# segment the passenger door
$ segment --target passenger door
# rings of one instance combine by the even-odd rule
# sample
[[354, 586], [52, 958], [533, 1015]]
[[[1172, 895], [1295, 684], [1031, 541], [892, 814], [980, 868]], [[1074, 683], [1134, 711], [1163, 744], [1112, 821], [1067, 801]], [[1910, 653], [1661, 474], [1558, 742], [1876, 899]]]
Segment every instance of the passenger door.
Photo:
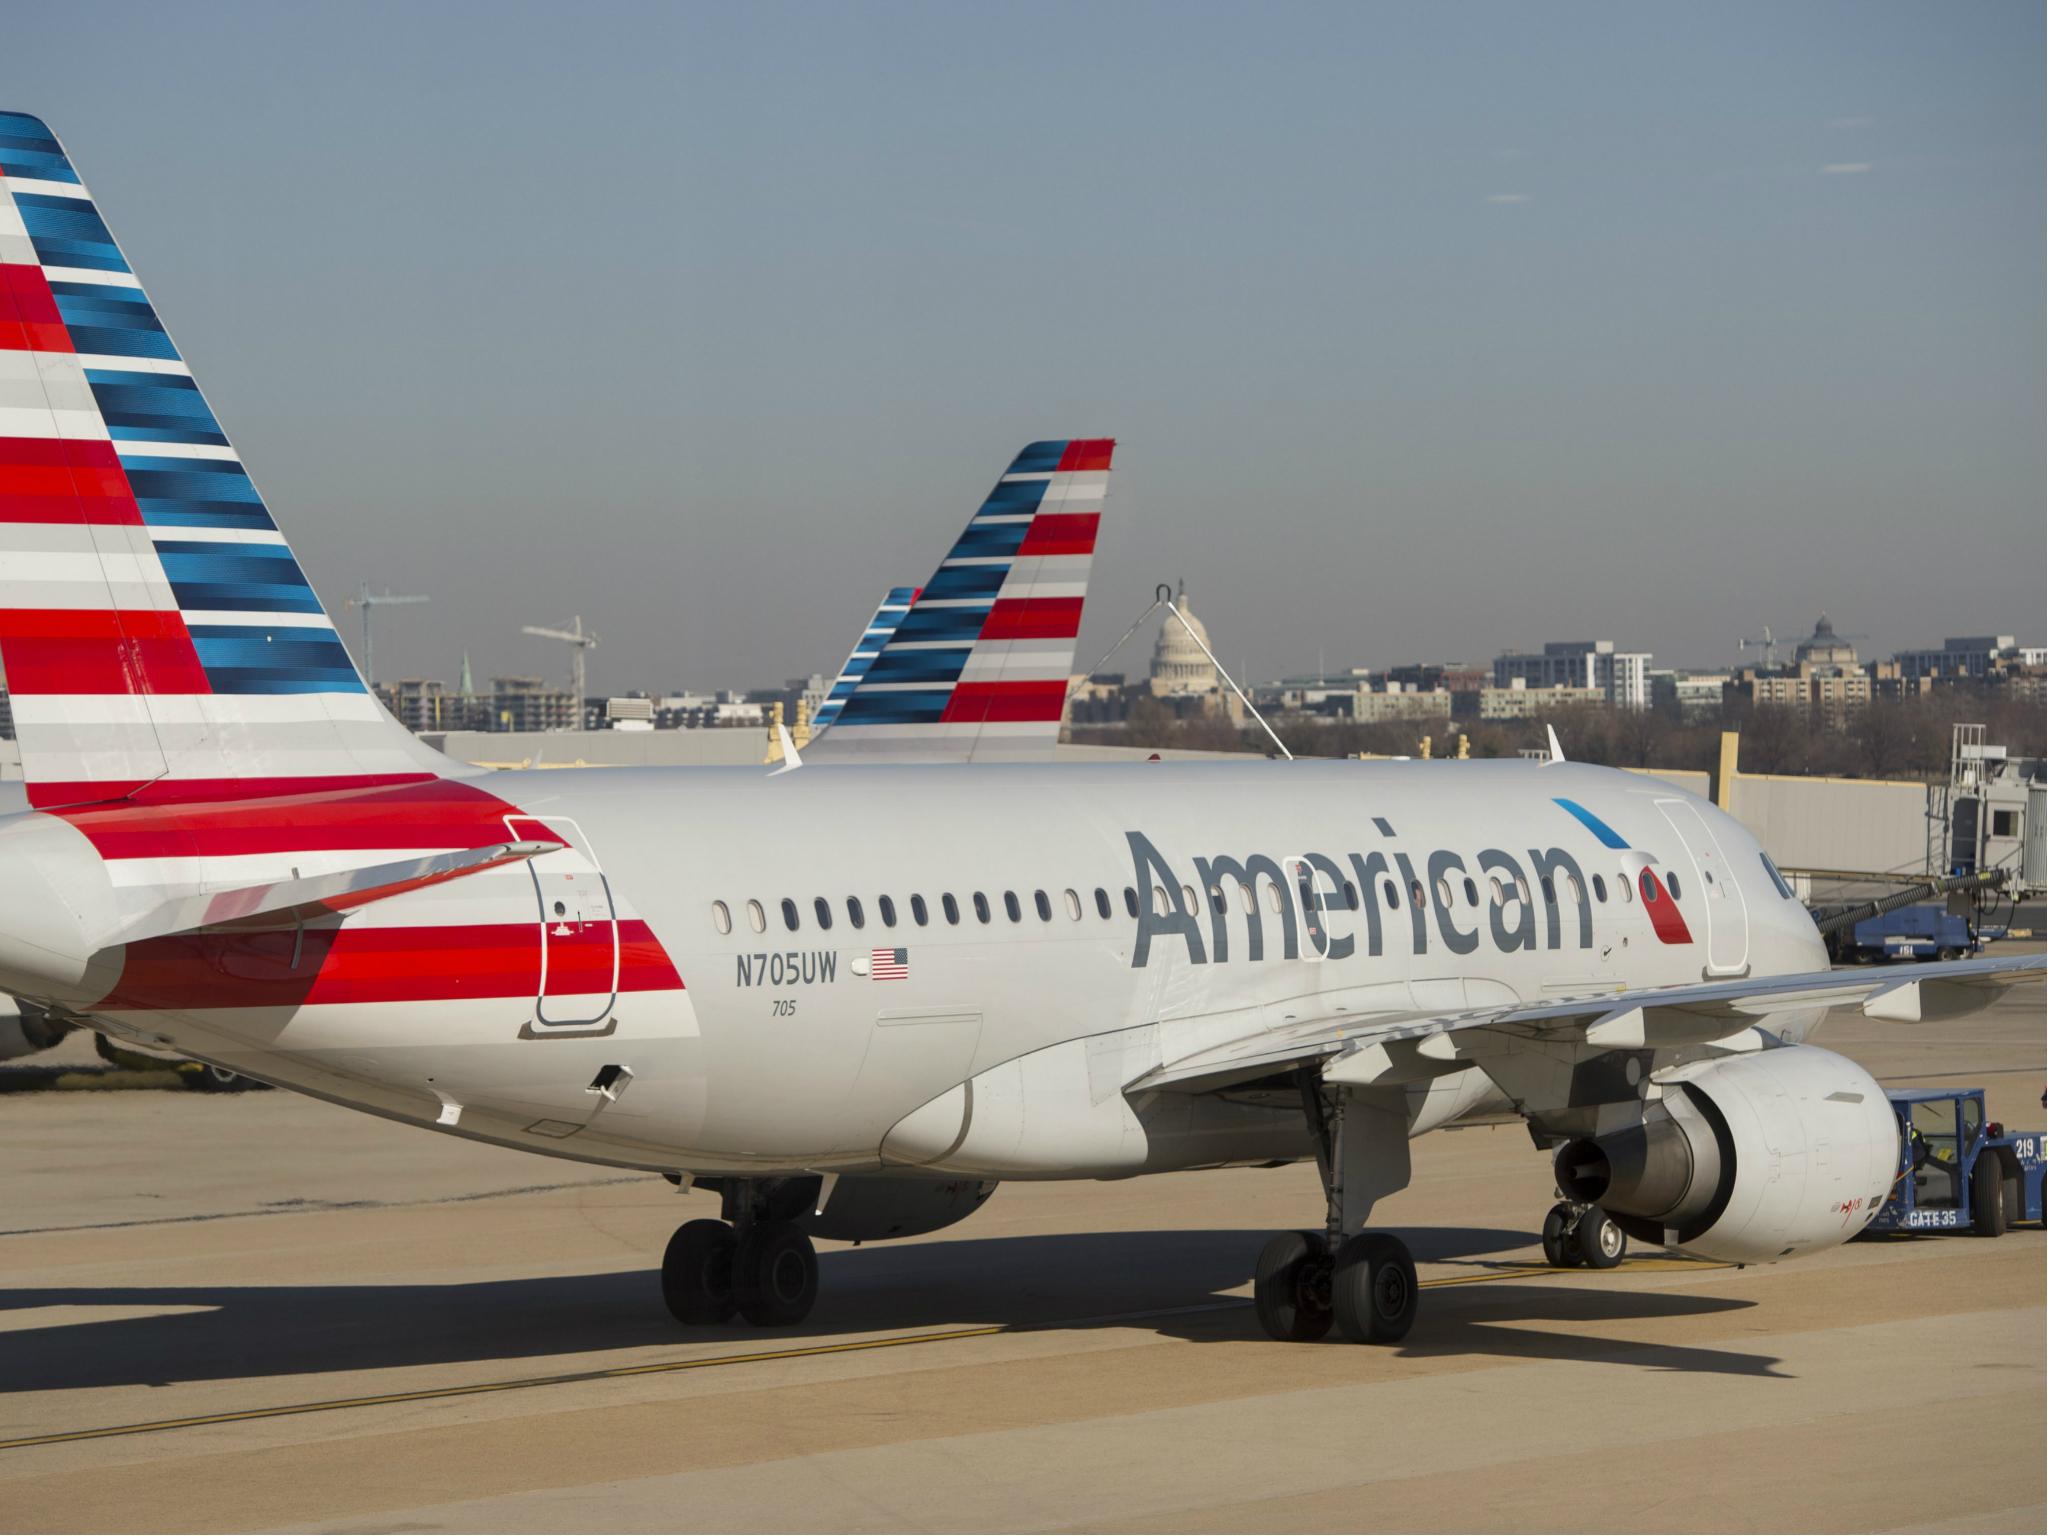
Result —
[[578, 825], [568, 818], [506, 817], [513, 838], [567, 838], [565, 848], [527, 861], [539, 910], [540, 967], [536, 1003], [536, 1024], [543, 1027], [586, 1026], [608, 1020], [616, 997], [619, 962], [619, 932], [608, 882]]
[[1686, 909], [1704, 914], [1708, 955], [1707, 974], [1718, 976], [1738, 976], [1747, 972], [1747, 910], [1741, 882], [1735, 877], [1705, 821], [1694, 806], [1682, 800], [1658, 799], [1655, 803], [1686, 846], [1693, 868], [1693, 890], [1699, 898]]

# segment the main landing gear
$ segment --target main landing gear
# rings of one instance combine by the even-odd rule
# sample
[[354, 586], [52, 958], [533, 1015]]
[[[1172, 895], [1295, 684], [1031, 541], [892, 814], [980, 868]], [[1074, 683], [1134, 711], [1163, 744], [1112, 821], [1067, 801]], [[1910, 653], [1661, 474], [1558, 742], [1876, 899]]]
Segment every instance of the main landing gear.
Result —
[[803, 1322], [815, 1303], [818, 1285], [817, 1257], [809, 1235], [795, 1221], [774, 1211], [745, 1181], [734, 1180], [722, 1190], [728, 1220], [697, 1219], [683, 1224], [671, 1238], [662, 1260], [661, 1282], [664, 1301], [677, 1320], [693, 1326], [728, 1322], [736, 1313], [758, 1327], [784, 1327]]
[[1303, 1069], [1299, 1081], [1305, 1110], [1317, 1143], [1317, 1164], [1325, 1186], [1327, 1213], [1324, 1230], [1280, 1233], [1269, 1241], [1260, 1255], [1254, 1279], [1255, 1310], [1266, 1333], [1277, 1341], [1304, 1342], [1321, 1339], [1335, 1327], [1344, 1338], [1357, 1343], [1395, 1343], [1406, 1336], [1414, 1321], [1420, 1296], [1414, 1263], [1405, 1243], [1390, 1233], [1360, 1231], [1375, 1199], [1406, 1186], [1409, 1172], [1404, 1096], [1326, 1087], [1312, 1069]]
[[1547, 1213], [1542, 1229], [1542, 1248], [1546, 1261], [1556, 1268], [1584, 1267], [1607, 1270], [1619, 1265], [1627, 1250], [1627, 1236], [1600, 1206], [1561, 1201]]

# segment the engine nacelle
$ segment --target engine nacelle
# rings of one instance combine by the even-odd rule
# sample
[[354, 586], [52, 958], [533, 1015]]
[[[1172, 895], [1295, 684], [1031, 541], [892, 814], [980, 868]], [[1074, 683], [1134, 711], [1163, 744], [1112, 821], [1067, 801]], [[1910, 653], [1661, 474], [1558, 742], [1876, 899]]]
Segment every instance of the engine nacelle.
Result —
[[23, 1007], [11, 998], [0, 996], [0, 1062], [34, 1054], [55, 1045], [69, 1032], [70, 1025], [53, 1021], [40, 1009]]
[[962, 1179], [844, 1177], [836, 1182], [822, 1212], [805, 1211], [795, 1219], [814, 1237], [846, 1241], [870, 1241], [919, 1235], [952, 1225], [977, 1211], [997, 1188], [997, 1181]]
[[1895, 1114], [1878, 1083], [1855, 1062], [1816, 1047], [1796, 1046], [1697, 1062], [1660, 1072], [1652, 1079], [1664, 1089], [1636, 1124], [1600, 1137], [1575, 1140], [1560, 1149], [1555, 1162], [1559, 1188], [1568, 1198], [1600, 1204], [1629, 1235], [1723, 1262], [1763, 1263], [1824, 1250], [1853, 1238], [1884, 1203], [1898, 1168], [1899, 1136]]

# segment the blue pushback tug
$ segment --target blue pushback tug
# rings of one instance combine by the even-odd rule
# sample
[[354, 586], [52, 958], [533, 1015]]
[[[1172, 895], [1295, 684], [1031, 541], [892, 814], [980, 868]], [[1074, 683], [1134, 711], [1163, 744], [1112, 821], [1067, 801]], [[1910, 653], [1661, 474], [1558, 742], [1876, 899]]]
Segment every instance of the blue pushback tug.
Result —
[[1970, 1230], [1982, 1236], [1998, 1236], [2014, 1223], [2043, 1221], [2044, 1158], [2043, 1135], [2037, 1132], [2008, 1133], [2000, 1123], [1986, 1121], [1984, 1091], [1980, 1088], [1898, 1090], [1888, 1095], [1900, 1127], [1899, 1169], [1889, 1197], [1865, 1229], [1865, 1235], [1898, 1232]]
[[1983, 947], [1969, 920], [1938, 905], [1922, 904], [1905, 907], [1857, 922], [1841, 948], [1842, 957], [1866, 961], [1949, 961], [1978, 952]]

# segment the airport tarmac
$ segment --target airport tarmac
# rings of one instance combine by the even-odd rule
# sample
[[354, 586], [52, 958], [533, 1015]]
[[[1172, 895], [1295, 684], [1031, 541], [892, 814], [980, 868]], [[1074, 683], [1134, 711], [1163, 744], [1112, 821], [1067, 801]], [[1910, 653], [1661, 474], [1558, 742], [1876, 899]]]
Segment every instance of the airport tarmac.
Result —
[[[1314, 1222], [1321, 1204], [1311, 1169], [1237, 1170], [1101, 1184], [1007, 1185], [970, 1221], [924, 1240], [824, 1251], [819, 1309], [801, 1330], [682, 1332], [663, 1311], [653, 1267], [673, 1226], [715, 1205], [659, 1180], [471, 1145], [276, 1092], [59, 1091], [0, 1093], [0, 1530], [1300, 1529], [2044, 1530], [2044, 1234], [1869, 1241], [1784, 1267], [1737, 1270], [1644, 1255], [1609, 1273], [1543, 1270], [1534, 1235], [1552, 1195], [1546, 1164], [1517, 1125], [1438, 1132], [1415, 1145], [1415, 1183], [1379, 1213], [1414, 1246], [1426, 1285], [1418, 1327], [1402, 1347], [1279, 1346], [1260, 1335], [1247, 1299], [1250, 1264], [1271, 1229]], [[1982, 1084], [2007, 1125], [2041, 1126], [2045, 1042], [2040, 988], [1956, 1024], [1903, 1027], [1840, 1014], [1818, 1038], [1895, 1084]]]

